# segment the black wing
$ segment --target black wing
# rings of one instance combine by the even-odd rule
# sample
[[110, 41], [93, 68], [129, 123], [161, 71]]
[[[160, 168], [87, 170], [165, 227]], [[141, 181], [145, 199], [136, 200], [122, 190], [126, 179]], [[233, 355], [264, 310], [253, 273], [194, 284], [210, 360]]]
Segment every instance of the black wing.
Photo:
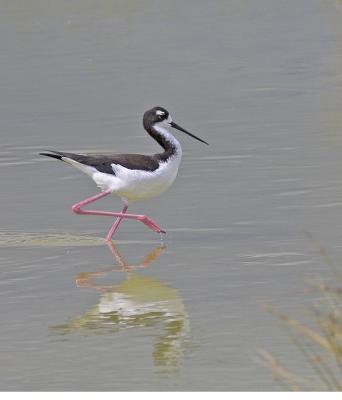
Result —
[[136, 154], [116, 154], [112, 155], [100, 154], [79, 154], [63, 152], [52, 151], [48, 153], [39, 153], [42, 155], [62, 160], [62, 157], [66, 157], [88, 166], [94, 167], [100, 172], [116, 175], [113, 170], [111, 164], [117, 164], [132, 170], [138, 170], [155, 171], [159, 166], [158, 159], [156, 156], [152, 156]]

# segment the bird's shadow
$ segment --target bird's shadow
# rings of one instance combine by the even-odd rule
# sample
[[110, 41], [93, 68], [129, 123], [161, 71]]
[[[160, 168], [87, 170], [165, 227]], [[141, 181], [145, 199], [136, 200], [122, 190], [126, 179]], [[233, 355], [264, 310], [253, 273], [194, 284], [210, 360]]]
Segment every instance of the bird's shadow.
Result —
[[[133, 264], [128, 263], [121, 254], [116, 246], [111, 241], [108, 245], [116, 261], [117, 266], [105, 270], [79, 273], [75, 279], [76, 286], [80, 288], [92, 288], [100, 293], [99, 302], [81, 315], [73, 317], [65, 324], [49, 327], [52, 332], [64, 335], [79, 333], [79, 334], [94, 335], [113, 334], [133, 328], [143, 334], [154, 337], [152, 355], [155, 366], [177, 369], [183, 357], [185, 350], [190, 347], [190, 328], [189, 319], [182, 299], [177, 290], [158, 280], [149, 276], [143, 276], [136, 272], [141, 269], [146, 268], [158, 258], [165, 249], [165, 245], [159, 245], [152, 249], [139, 263]], [[123, 278], [118, 284], [102, 284], [95, 281], [107, 276], [112, 273], [122, 273]]]

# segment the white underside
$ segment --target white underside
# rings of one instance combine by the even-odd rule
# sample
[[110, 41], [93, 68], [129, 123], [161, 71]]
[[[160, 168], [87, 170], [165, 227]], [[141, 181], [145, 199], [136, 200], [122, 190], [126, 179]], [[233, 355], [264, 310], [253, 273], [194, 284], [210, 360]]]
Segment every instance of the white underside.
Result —
[[168, 189], [174, 181], [177, 175], [181, 159], [181, 151], [161, 164], [155, 171], [133, 170], [129, 169], [117, 164], [111, 164], [115, 175], [99, 172], [93, 167], [85, 165], [66, 157], [61, 158], [66, 162], [76, 167], [91, 177], [102, 191], [110, 191], [116, 194], [125, 201], [139, 201], [151, 198], [159, 195]]
[[158, 196], [169, 188], [174, 181], [177, 175], [182, 156], [182, 150], [180, 144], [177, 140], [168, 130], [172, 121], [170, 116], [168, 120], [155, 124], [154, 129], [158, 131], [166, 140], [172, 144], [175, 149], [175, 154], [169, 158], [166, 162], [161, 162], [159, 166], [155, 171], [135, 170], [128, 169], [118, 164], [111, 164], [115, 175], [100, 172], [94, 167], [88, 166], [66, 157], [62, 157], [62, 160], [76, 167], [91, 177], [102, 191], [111, 191], [120, 197], [126, 202], [139, 201]]

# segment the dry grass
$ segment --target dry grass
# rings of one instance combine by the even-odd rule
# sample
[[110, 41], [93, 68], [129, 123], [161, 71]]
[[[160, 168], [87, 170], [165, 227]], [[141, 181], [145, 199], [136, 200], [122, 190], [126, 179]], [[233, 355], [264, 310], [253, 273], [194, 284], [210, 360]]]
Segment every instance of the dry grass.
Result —
[[262, 359], [272, 372], [274, 378], [286, 388], [294, 391], [311, 390], [342, 391], [342, 277], [339, 269], [326, 250], [310, 237], [312, 241], [318, 249], [321, 256], [330, 267], [335, 277], [333, 286], [316, 280], [312, 282], [311, 289], [315, 290], [320, 298], [319, 305], [312, 305], [313, 322], [310, 326], [280, 312], [268, 304], [264, 305], [265, 309], [281, 321], [283, 325], [287, 329], [297, 351], [301, 352], [305, 359], [308, 371], [303, 371], [304, 376], [312, 375], [316, 378], [311, 380], [306, 379], [299, 373], [291, 372], [277, 359], [267, 351], [260, 351]]

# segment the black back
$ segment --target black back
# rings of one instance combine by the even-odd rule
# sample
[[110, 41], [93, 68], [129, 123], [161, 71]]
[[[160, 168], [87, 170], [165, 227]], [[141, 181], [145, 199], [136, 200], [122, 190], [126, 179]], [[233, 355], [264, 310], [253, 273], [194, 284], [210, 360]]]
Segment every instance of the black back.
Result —
[[87, 155], [64, 152], [59, 152], [51, 151], [51, 153], [39, 153], [42, 155], [62, 160], [62, 157], [66, 157], [88, 166], [94, 167], [100, 172], [116, 175], [113, 170], [111, 164], [117, 164], [132, 170], [138, 170], [155, 171], [159, 166], [157, 155], [151, 156], [136, 154], [116, 154], [112, 155], [94, 154], [87, 154]]
[[100, 172], [115, 175], [111, 164], [115, 164], [120, 165], [128, 169], [134, 170], [155, 171], [159, 166], [159, 162], [166, 162], [171, 156], [175, 154], [176, 149], [173, 143], [171, 143], [162, 135], [154, 129], [154, 124], [161, 122], [169, 117], [168, 111], [162, 107], [155, 107], [145, 112], [143, 119], [143, 125], [146, 131], [163, 147], [164, 151], [165, 152], [153, 155], [127, 154], [114, 154], [110, 155], [102, 154], [78, 154], [65, 152], [53, 151], [45, 152], [39, 154], [61, 160], [64, 156], [82, 164], [94, 167]]

